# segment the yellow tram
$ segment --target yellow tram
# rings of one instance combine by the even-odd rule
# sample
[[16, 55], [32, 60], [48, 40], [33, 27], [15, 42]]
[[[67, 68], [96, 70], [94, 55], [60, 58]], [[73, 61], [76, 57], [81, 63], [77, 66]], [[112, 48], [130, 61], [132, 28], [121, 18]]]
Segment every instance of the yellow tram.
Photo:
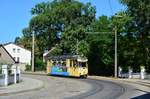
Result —
[[47, 73], [51, 75], [58, 75], [67, 76], [82, 77], [86, 78], [88, 74], [88, 66], [87, 62], [88, 60], [86, 57], [82, 57], [77, 55], [69, 56], [70, 55], [65, 56], [67, 55], [63, 55], [61, 56], [53, 56], [48, 58], [47, 65]]

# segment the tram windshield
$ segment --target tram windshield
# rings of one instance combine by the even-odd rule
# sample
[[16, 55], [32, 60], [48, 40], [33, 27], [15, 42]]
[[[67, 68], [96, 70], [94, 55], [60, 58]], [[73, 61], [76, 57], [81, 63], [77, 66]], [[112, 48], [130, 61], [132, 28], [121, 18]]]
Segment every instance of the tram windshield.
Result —
[[86, 67], [86, 62], [79, 62], [79, 67]]

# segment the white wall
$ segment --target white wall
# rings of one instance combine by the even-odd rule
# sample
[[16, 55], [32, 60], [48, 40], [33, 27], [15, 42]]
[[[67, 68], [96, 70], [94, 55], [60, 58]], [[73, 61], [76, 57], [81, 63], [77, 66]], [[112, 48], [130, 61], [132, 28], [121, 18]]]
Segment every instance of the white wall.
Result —
[[14, 58], [17, 62], [19, 57], [19, 63], [22, 63], [29, 64], [30, 66], [31, 62], [31, 51], [25, 49], [15, 44], [11, 43], [3, 46], [5, 47], [5, 48], [13, 58]]

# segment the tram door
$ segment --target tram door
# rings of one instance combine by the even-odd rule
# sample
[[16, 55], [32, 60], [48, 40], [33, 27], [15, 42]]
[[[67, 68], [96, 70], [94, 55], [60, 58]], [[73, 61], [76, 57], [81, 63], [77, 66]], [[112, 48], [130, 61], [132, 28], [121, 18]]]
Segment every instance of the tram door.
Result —
[[79, 74], [79, 68], [77, 60], [73, 60], [73, 68], [74, 76], [79, 76], [77, 77], [81, 76]]

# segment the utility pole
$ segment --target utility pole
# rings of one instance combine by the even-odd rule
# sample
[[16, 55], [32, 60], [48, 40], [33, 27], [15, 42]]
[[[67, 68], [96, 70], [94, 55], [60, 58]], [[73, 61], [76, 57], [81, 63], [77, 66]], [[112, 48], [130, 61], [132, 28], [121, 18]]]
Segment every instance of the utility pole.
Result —
[[115, 26], [115, 61], [114, 74], [115, 78], [117, 78], [117, 26]]
[[76, 43], [77, 41], [76, 48], [77, 46], [76, 50], [76, 54], [79, 55], [79, 42], [78, 38], [79, 36], [77, 32], [77, 36]]
[[[117, 59], [118, 61], [117, 55], [118, 57], [117, 52], [117, 23], [115, 26], [115, 65], [114, 70], [115, 68], [114, 73], [115, 78], [117, 78], [118, 72]], [[116, 18], [122, 18], [124, 16], [119, 15], [115, 15]]]
[[33, 30], [32, 35], [32, 72], [34, 72], [34, 46], [35, 48], [34, 44], [35, 40], [35, 35]]

